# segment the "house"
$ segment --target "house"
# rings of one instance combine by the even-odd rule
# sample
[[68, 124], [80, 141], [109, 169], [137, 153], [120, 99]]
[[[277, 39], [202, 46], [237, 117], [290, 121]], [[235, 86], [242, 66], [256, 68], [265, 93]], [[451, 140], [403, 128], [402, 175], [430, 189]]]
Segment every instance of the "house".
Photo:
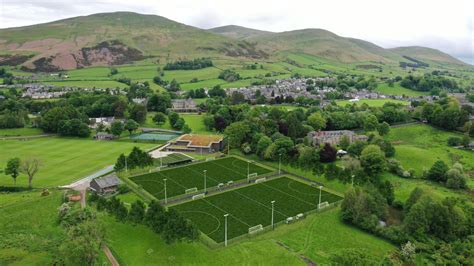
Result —
[[175, 99], [171, 101], [172, 106], [171, 110], [177, 112], [195, 112], [199, 111], [197, 105], [195, 101], [190, 98], [186, 99]]
[[115, 139], [115, 136], [112, 134], [104, 132], [98, 132], [93, 138], [96, 140], [111, 140]]
[[91, 118], [89, 119], [90, 123], [89, 127], [93, 129], [97, 128], [100, 124], [104, 125], [106, 127], [110, 127], [111, 125], [115, 120], [115, 118], [113, 117], [98, 117], [96, 118]]
[[367, 141], [368, 137], [364, 135], [359, 135], [352, 131], [346, 130], [338, 130], [334, 131], [315, 131], [309, 132], [307, 136], [312, 140], [313, 145], [318, 146], [318, 145], [322, 145], [326, 143], [328, 143], [334, 146], [338, 145], [341, 140], [343, 136], [347, 136], [349, 140], [351, 143], [358, 140], [363, 141]]
[[223, 140], [223, 136], [211, 135], [203, 135], [189, 134], [185, 134], [175, 140], [169, 142], [163, 149], [164, 151], [177, 152], [185, 152], [208, 153], [212, 153], [220, 151], [224, 148]]
[[110, 175], [93, 179], [90, 183], [90, 189], [100, 194], [107, 194], [116, 192], [121, 182], [117, 176], [113, 174]]

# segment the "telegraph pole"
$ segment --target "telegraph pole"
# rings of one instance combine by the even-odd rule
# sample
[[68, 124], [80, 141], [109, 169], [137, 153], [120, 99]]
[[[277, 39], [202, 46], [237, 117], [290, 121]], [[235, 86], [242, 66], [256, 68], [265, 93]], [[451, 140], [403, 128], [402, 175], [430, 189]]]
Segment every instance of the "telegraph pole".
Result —
[[225, 245], [227, 248], [227, 218], [229, 214], [226, 214], [224, 215], [225, 219]]
[[165, 179], [167, 178], [163, 179], [164, 183], [164, 188], [165, 200], [165, 204], [167, 204], [167, 188], [166, 183], [167, 179]]

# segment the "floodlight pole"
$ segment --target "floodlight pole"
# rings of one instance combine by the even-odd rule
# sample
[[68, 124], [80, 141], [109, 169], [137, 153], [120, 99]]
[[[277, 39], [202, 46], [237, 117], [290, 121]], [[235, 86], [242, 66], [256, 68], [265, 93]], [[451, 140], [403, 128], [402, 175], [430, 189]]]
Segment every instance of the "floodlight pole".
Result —
[[125, 169], [127, 173], [128, 171], [127, 162], [127, 158], [125, 155]]
[[319, 186], [320, 191], [319, 192], [319, 199], [318, 210], [320, 208], [321, 200], [321, 193], [323, 186]]
[[272, 231], [274, 228], [274, 206], [275, 200], [273, 200], [272, 202], [271, 200], [272, 208], [272, 212], [271, 221]]
[[162, 161], [162, 158], [164, 157], [160, 156], [160, 171], [163, 166]]
[[249, 169], [250, 161], [247, 161], [247, 171], [248, 183], [249, 181]]
[[351, 175], [351, 187], [355, 186], [354, 185], [354, 175]]
[[167, 188], [166, 183], [167, 179], [165, 179], [167, 178], [163, 179], [164, 183], [164, 188], [165, 200], [165, 204], [167, 204]]
[[229, 214], [226, 214], [224, 215], [225, 219], [225, 245], [227, 248], [227, 218]]
[[281, 155], [282, 155], [280, 152], [279, 157], [279, 163], [278, 170], [278, 174], [281, 175]]
[[204, 176], [204, 193], [208, 192], [207, 191], [206, 184], [206, 179], [207, 175], [206, 177], [207, 170], [203, 170]]

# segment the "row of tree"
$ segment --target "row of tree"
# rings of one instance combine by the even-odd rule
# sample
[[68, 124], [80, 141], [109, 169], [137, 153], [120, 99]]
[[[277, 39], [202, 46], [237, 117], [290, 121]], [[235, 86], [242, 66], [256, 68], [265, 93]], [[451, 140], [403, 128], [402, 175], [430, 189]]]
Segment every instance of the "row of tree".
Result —
[[144, 168], [148, 166], [152, 166], [153, 164], [153, 159], [146, 151], [142, 151], [139, 147], [134, 147], [128, 156], [121, 154], [118, 158], [115, 164], [114, 169], [117, 171], [129, 170], [139, 168]]
[[35, 158], [31, 158], [23, 160], [19, 158], [15, 157], [8, 160], [4, 172], [6, 175], [10, 175], [12, 177], [15, 187], [16, 185], [17, 177], [22, 173], [28, 176], [28, 187], [32, 189], [32, 183], [35, 176], [38, 171], [39, 171], [41, 164], [39, 160]]

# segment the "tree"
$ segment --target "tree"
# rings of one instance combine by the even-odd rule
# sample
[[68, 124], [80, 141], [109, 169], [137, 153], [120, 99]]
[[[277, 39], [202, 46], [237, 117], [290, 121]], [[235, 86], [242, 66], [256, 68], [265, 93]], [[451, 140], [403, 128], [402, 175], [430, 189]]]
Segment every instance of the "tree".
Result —
[[133, 132], [134, 131], [138, 129], [139, 125], [137, 122], [132, 119], [128, 119], [124, 127], [125, 130], [129, 131], [130, 136]]
[[319, 151], [316, 148], [307, 146], [301, 146], [303, 147], [299, 147], [298, 165], [303, 169], [311, 169], [315, 168], [319, 165], [320, 161]]
[[350, 145], [350, 140], [348, 136], [347, 135], [343, 135], [340, 140], [339, 142], [339, 146], [344, 150], [347, 150]]
[[458, 189], [462, 189], [466, 188], [466, 180], [463, 173], [459, 169], [453, 168], [449, 169], [446, 174], [447, 178], [446, 185], [448, 188]]
[[165, 123], [166, 121], [166, 115], [164, 113], [160, 112], [159, 112], [154, 115], [153, 120], [156, 124], [160, 125]]
[[228, 137], [228, 141], [231, 148], [237, 148], [241, 146], [249, 133], [251, 132], [251, 130], [249, 126], [246, 122], [235, 122], [230, 125], [225, 129], [224, 134]]
[[265, 136], [262, 136], [257, 143], [256, 150], [256, 154], [261, 158], [263, 158], [266, 150], [272, 143], [272, 141], [269, 137]]
[[373, 131], [377, 129], [379, 125], [377, 118], [375, 115], [370, 115], [366, 116], [363, 122], [364, 130], [367, 131]]
[[16, 178], [19, 176], [20, 172], [20, 168], [21, 160], [18, 158], [13, 158], [8, 160], [7, 165], [5, 169], [5, 173], [6, 175], [10, 175], [13, 178], [14, 182], [14, 186], [16, 186]]
[[385, 121], [383, 122], [379, 125], [377, 129], [378, 133], [382, 136], [387, 135], [390, 131], [390, 125], [386, 122]]
[[125, 169], [127, 161], [126, 163], [126, 159], [127, 160], [126, 156], [122, 153], [118, 158], [114, 166], [114, 169], [117, 171], [121, 171]]
[[112, 134], [118, 137], [121, 135], [124, 129], [124, 126], [122, 122], [120, 121], [116, 121], [112, 122], [110, 130]]
[[351, 145], [350, 144], [347, 150], [349, 154], [350, 154], [353, 156], [359, 157], [361, 154], [363, 150], [367, 145], [367, 142], [358, 140], [358, 141], [353, 142]]
[[168, 117], [170, 125], [172, 126], [177, 122], [180, 117], [178, 113], [174, 112], [170, 112], [169, 114], [168, 112]]
[[32, 181], [35, 175], [39, 170], [40, 166], [40, 162], [38, 159], [34, 158], [30, 158], [22, 161], [20, 171], [28, 176], [28, 180], [29, 188], [32, 188]]
[[379, 146], [375, 145], [368, 145], [368, 146], [364, 148], [361, 154], [360, 158], [362, 167], [363, 167], [365, 172], [370, 176], [374, 176], [384, 171], [386, 167], [386, 161], [384, 153], [381, 150]]
[[105, 234], [105, 227], [95, 221], [87, 221], [74, 226], [70, 227], [67, 233], [68, 236], [60, 248], [63, 254], [63, 256], [70, 265], [94, 265], [94, 263], [98, 257], [104, 242]]
[[325, 128], [326, 126], [326, 120], [322, 115], [320, 112], [315, 112], [308, 117], [307, 122], [309, 125], [313, 127], [313, 129], [317, 131]]
[[146, 106], [139, 104], [134, 104], [130, 110], [130, 119], [132, 119], [136, 121], [137, 123], [142, 124], [146, 121], [147, 111]]
[[446, 182], [447, 178], [446, 174], [449, 169], [448, 167], [443, 161], [439, 160], [435, 162], [428, 172], [426, 177], [431, 180], [433, 181], [440, 182]]
[[335, 161], [337, 157], [337, 153], [336, 149], [332, 147], [329, 143], [326, 143], [319, 153], [320, 161], [324, 163], [333, 162]]
[[145, 216], [145, 204], [140, 200], [135, 201], [137, 202], [132, 203], [128, 218], [133, 222], [138, 224], [143, 222], [143, 220]]

